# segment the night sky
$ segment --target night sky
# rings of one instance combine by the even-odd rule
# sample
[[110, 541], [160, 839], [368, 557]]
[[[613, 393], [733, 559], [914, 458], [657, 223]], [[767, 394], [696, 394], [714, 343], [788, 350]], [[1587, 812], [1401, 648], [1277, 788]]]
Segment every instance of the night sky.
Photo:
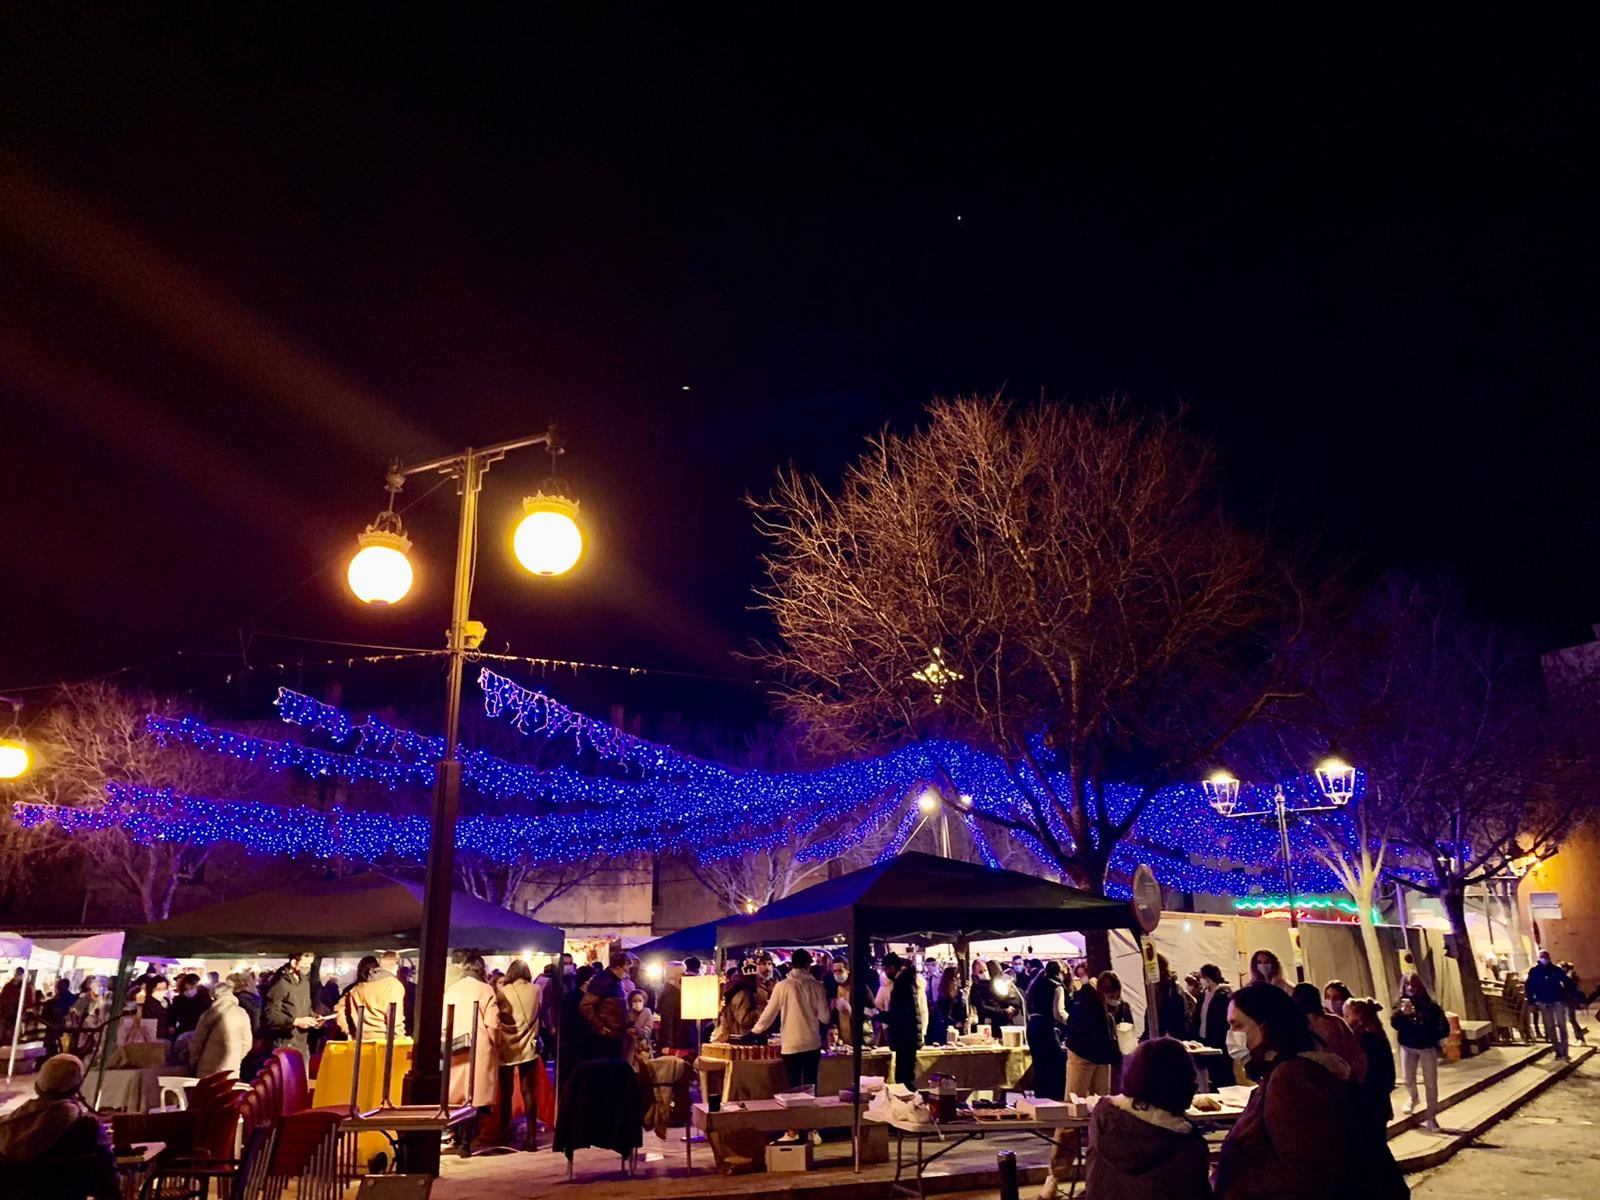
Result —
[[[749, 677], [732, 653], [763, 628], [750, 606], [760, 547], [741, 499], [790, 459], [831, 479], [883, 422], [906, 428], [929, 397], [977, 390], [1081, 400], [1120, 390], [1152, 408], [1184, 403], [1224, 447], [1232, 502], [1361, 574], [1392, 566], [1455, 568], [1486, 615], [1529, 625], [1546, 645], [1578, 642], [1600, 615], [1596, 176], [1600, 97], [1590, 43], [1572, 30], [1418, 25], [1337, 31], [1261, 24], [1046, 28], [984, 10], [903, 10], [898, 23], [872, 29], [841, 8], [685, 22], [686, 7], [630, 6], [491, 21], [463, 7], [444, 26], [403, 26], [388, 6], [246, 14], [237, 6], [114, 6], [89, 16], [23, 4], [0, 16], [0, 690], [162, 659], [128, 678], [193, 687], [239, 668], [347, 653], [267, 635], [435, 646], [446, 618], [454, 516], [449, 486], [407, 511], [421, 586], [400, 610], [366, 611], [344, 592], [343, 561], [379, 507], [384, 464], [563, 425], [571, 449], [559, 468], [589, 522], [591, 558], [570, 581], [532, 582], [508, 557], [509, 526], [549, 465], [536, 450], [505, 461], [488, 477], [476, 609], [496, 650]], [[758, 689], [667, 677], [648, 695], [606, 678], [552, 687], [582, 702], [682, 708], [750, 703]], [[401, 685], [372, 667], [369, 690]], [[438, 687], [411, 666], [404, 687]]]

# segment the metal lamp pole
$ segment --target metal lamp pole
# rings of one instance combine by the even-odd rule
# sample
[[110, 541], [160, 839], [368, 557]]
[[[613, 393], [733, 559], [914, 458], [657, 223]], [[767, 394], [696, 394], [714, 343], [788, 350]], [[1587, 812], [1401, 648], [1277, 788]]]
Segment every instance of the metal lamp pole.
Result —
[[[448, 474], [458, 481], [461, 499], [451, 615], [447, 636], [448, 667], [444, 750], [436, 766], [429, 851], [425, 873], [416, 1020], [414, 1043], [420, 1050], [413, 1060], [410, 1084], [413, 1103], [438, 1103], [444, 1098], [441, 1052], [424, 1048], [440, 1046], [446, 971], [450, 946], [450, 920], [454, 875], [456, 823], [459, 811], [462, 767], [459, 755], [459, 725], [465, 656], [481, 636], [470, 633], [470, 607], [477, 539], [478, 497], [486, 471], [511, 451], [537, 445], [554, 446], [552, 431], [393, 469], [389, 481], [395, 489], [404, 478], [422, 474]], [[409, 1146], [409, 1169], [437, 1174], [440, 1143], [434, 1133]]]
[[[1288, 814], [1330, 811], [1344, 807], [1353, 795], [1355, 770], [1338, 759], [1329, 759], [1317, 767], [1315, 773], [1320, 790], [1329, 803], [1318, 805], [1299, 805], [1291, 808], [1281, 784], [1275, 786], [1271, 814], [1275, 815], [1278, 827], [1289, 913], [1296, 982], [1305, 982], [1305, 975], [1300, 940], [1300, 927], [1287, 820]], [[1221, 815], [1231, 818], [1256, 818], [1268, 815], [1268, 810], [1238, 810], [1240, 781], [1226, 772], [1218, 772], [1201, 784], [1210, 806]]]

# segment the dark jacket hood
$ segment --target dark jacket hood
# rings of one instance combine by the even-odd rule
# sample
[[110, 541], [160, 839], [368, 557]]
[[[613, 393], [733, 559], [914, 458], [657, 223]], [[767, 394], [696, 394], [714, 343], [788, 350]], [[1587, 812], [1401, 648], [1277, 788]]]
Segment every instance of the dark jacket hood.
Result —
[[1197, 1134], [1188, 1122], [1171, 1114], [1148, 1108], [1136, 1108], [1132, 1100], [1124, 1096], [1104, 1097], [1095, 1107], [1092, 1116], [1095, 1152], [1120, 1172], [1129, 1176], [1139, 1176], [1162, 1171], [1173, 1159], [1192, 1146]]

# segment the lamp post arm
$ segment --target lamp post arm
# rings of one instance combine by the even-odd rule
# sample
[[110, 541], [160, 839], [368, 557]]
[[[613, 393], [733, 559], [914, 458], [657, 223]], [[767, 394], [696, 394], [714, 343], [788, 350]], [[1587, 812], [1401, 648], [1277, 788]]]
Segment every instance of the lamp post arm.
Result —
[[537, 445], [543, 445], [560, 453], [560, 439], [553, 427], [545, 433], [496, 443], [488, 446], [450, 454], [412, 465], [397, 467], [395, 473], [403, 477], [438, 472], [447, 472], [461, 469], [470, 457], [477, 459], [482, 469], [486, 469], [488, 464], [499, 460], [511, 451]]

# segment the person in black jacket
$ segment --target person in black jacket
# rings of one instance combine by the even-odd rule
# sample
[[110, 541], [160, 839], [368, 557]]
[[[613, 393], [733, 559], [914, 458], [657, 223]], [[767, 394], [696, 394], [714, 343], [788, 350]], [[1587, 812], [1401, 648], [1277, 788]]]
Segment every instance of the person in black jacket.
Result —
[[1156, 986], [1157, 1014], [1160, 1035], [1181, 1039], [1186, 1035], [1189, 1024], [1189, 1011], [1184, 992], [1173, 974], [1165, 955], [1157, 954], [1159, 981]]
[[319, 1023], [312, 1009], [310, 969], [315, 956], [306, 950], [293, 956], [275, 972], [264, 991], [261, 1023], [264, 1036], [272, 1047], [290, 1047], [308, 1055], [307, 1031]]
[[[1195, 1019], [1195, 1039], [1210, 1047], [1223, 1051], [1227, 1050], [1228, 1012], [1232, 991], [1225, 985], [1221, 969], [1215, 963], [1207, 963], [1200, 968], [1202, 992]], [[1212, 1090], [1235, 1083], [1233, 1063], [1227, 1054], [1205, 1056], [1204, 1062]]]
[[1034, 1088], [1037, 1095], [1045, 1099], [1063, 1100], [1066, 1092], [1066, 1057], [1063, 1051], [1062, 1038], [1068, 1026], [1064, 988], [1060, 963], [1052, 960], [1034, 981], [1028, 995], [1027, 1038], [1034, 1071]]
[[922, 1046], [927, 1022], [925, 994], [919, 973], [898, 955], [890, 951], [882, 957], [884, 972], [890, 978], [887, 1015], [887, 1031], [894, 1062], [895, 1081], [913, 1090], [916, 1086], [916, 1056]]
[[1404, 1110], [1409, 1115], [1418, 1106], [1417, 1075], [1419, 1066], [1423, 1076], [1426, 1100], [1426, 1116], [1424, 1128], [1437, 1133], [1439, 1042], [1449, 1034], [1448, 1020], [1439, 1005], [1433, 1001], [1419, 975], [1413, 972], [1404, 977], [1401, 996], [1391, 1020], [1401, 1046], [1406, 1085], [1409, 1098]]
[[1379, 1017], [1383, 1007], [1376, 999], [1351, 997], [1343, 1001], [1344, 1017], [1352, 1029], [1365, 1056], [1366, 1071], [1357, 1087], [1364, 1100], [1371, 1119], [1382, 1131], [1393, 1117], [1392, 1094], [1397, 1079], [1393, 1054]]
[[1123, 1007], [1120, 978], [1113, 971], [1103, 971], [1093, 987], [1080, 988], [1073, 996], [1066, 1023], [1067, 1065], [1067, 1087], [1069, 1092], [1081, 1096], [1111, 1094], [1113, 1067], [1122, 1060], [1114, 1032], [1115, 1014]]

